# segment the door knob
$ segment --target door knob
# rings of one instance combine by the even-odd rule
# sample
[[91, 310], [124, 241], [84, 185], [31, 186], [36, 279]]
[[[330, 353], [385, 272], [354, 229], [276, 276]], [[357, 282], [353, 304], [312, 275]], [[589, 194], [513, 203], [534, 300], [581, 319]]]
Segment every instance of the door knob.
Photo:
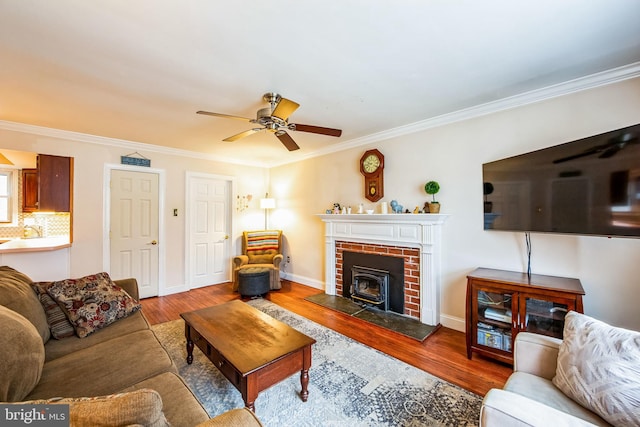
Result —
[[152, 245], [156, 245], [159, 243], [155, 240], [154, 240], [149, 243]]
[[225, 235], [225, 240], [228, 240], [229, 238], [229, 236], [227, 235]]

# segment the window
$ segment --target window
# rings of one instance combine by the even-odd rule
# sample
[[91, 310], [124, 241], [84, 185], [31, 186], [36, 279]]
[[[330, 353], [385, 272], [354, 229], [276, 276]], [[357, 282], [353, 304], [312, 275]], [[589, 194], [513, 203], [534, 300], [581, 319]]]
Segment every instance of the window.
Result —
[[0, 169], [0, 221], [3, 225], [15, 223], [17, 218], [17, 181], [15, 178], [15, 170]]

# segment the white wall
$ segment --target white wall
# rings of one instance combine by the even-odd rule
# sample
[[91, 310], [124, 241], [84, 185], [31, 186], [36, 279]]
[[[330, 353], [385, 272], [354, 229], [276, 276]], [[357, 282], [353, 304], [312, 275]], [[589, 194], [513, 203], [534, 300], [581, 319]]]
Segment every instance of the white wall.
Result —
[[[438, 198], [442, 205], [441, 213], [452, 214], [443, 231], [444, 249], [441, 313], [443, 325], [464, 330], [466, 275], [478, 266], [518, 271], [526, 271], [524, 233], [484, 231], [482, 208], [482, 163], [578, 139], [640, 122], [640, 79], [634, 79], [444, 126], [358, 148], [271, 169], [271, 193], [279, 200], [272, 224], [284, 229], [292, 259], [286, 270], [292, 279], [317, 287], [323, 287], [323, 223], [313, 215], [323, 212], [335, 202], [355, 206], [361, 203], [374, 207], [363, 196], [363, 179], [358, 166], [361, 155], [367, 148], [377, 148], [385, 155], [385, 201], [396, 200], [411, 210], [429, 200], [422, 187], [430, 179], [439, 181], [441, 188]], [[586, 293], [584, 300], [585, 313], [620, 326], [640, 330], [640, 239], [631, 239], [543, 234], [532, 234], [532, 273], [580, 278]]]
[[[434, 179], [441, 183], [439, 197], [442, 213], [452, 214], [443, 231], [444, 242], [441, 320], [444, 325], [462, 330], [464, 322], [466, 275], [478, 266], [524, 271], [526, 264], [523, 233], [482, 231], [482, 163], [600, 133], [640, 122], [640, 78], [615, 84], [379, 142], [373, 146], [385, 155], [385, 201], [395, 199], [410, 209], [423, 205], [427, 198], [423, 188], [425, 182]], [[324, 264], [323, 223], [314, 215], [323, 212], [335, 202], [356, 206], [360, 203], [373, 207], [363, 196], [363, 181], [357, 162], [367, 147], [362, 147], [267, 170], [162, 153], [139, 151], [152, 160], [152, 168], [166, 171], [165, 229], [167, 244], [165, 270], [167, 288], [184, 286], [184, 201], [185, 175], [187, 171], [233, 176], [237, 195], [253, 194], [250, 210], [240, 213], [234, 212], [234, 252], [238, 252], [239, 234], [243, 229], [263, 228], [263, 213], [259, 208], [259, 198], [268, 190], [277, 200], [277, 207], [271, 215], [271, 227], [284, 229], [286, 255], [291, 256], [291, 264], [284, 266], [286, 277], [319, 288], [324, 286]], [[533, 234], [533, 273], [580, 277], [586, 292], [584, 312], [614, 324], [640, 330], [640, 239], [630, 239]], [[104, 164], [119, 164], [120, 156], [134, 151], [121, 146], [110, 146], [11, 130], [0, 130], [0, 148], [75, 157], [74, 242], [71, 251], [71, 275], [76, 277], [102, 270], [103, 178]], [[173, 208], [179, 208], [180, 217], [172, 217]]]
[[[120, 164], [120, 156], [130, 154], [134, 149], [98, 144], [84, 141], [45, 136], [27, 132], [0, 129], [0, 148], [31, 152], [74, 157], [74, 212], [73, 217], [74, 239], [70, 254], [70, 271], [73, 278], [103, 270], [103, 200], [104, 186], [103, 179], [105, 164]], [[165, 225], [165, 239], [166, 259], [164, 266], [165, 286], [160, 293], [171, 293], [173, 289], [184, 288], [186, 280], [184, 255], [185, 229], [185, 177], [187, 171], [229, 176], [233, 177], [236, 193], [232, 196], [251, 194], [255, 196], [248, 210], [237, 214], [233, 203], [233, 245], [239, 244], [242, 229], [248, 228], [261, 229], [264, 221], [263, 212], [259, 208], [259, 198], [266, 192], [268, 171], [263, 168], [234, 165], [165, 153], [148, 152], [135, 148], [151, 160], [151, 168], [165, 171], [166, 183], [164, 219]], [[38, 265], [34, 265], [23, 271], [27, 274], [42, 276]], [[173, 217], [173, 208], [178, 208], [179, 216]]]

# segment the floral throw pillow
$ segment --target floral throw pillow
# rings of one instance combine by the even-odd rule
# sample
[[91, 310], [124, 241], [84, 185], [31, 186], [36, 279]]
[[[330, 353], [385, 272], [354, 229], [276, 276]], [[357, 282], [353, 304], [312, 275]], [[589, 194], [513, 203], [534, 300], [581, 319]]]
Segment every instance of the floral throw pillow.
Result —
[[67, 316], [77, 335], [82, 338], [118, 320], [123, 318], [140, 309], [141, 305], [137, 302], [125, 291], [114, 283], [105, 271], [97, 274], [87, 276], [77, 279], [69, 279], [53, 282], [47, 288], [47, 292], [60, 306]]

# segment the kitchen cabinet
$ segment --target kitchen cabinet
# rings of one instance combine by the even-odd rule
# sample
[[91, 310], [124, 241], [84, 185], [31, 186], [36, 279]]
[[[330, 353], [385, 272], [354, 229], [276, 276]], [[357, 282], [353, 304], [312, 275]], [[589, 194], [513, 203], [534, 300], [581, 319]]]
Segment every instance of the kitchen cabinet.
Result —
[[524, 331], [562, 338], [565, 314], [571, 310], [583, 313], [582, 297], [585, 293], [579, 279], [540, 275], [529, 275], [522, 273], [484, 268], [480, 268], [467, 275], [466, 332], [467, 356], [470, 360], [473, 352], [508, 363], [513, 363], [513, 351], [512, 344], [517, 334]]
[[22, 175], [23, 181], [23, 201], [22, 206], [23, 212], [45, 211], [52, 212], [72, 212], [73, 182], [73, 158], [40, 154], [37, 157], [37, 169], [23, 169]]
[[38, 208], [38, 169], [22, 169], [22, 212], [35, 212]]

